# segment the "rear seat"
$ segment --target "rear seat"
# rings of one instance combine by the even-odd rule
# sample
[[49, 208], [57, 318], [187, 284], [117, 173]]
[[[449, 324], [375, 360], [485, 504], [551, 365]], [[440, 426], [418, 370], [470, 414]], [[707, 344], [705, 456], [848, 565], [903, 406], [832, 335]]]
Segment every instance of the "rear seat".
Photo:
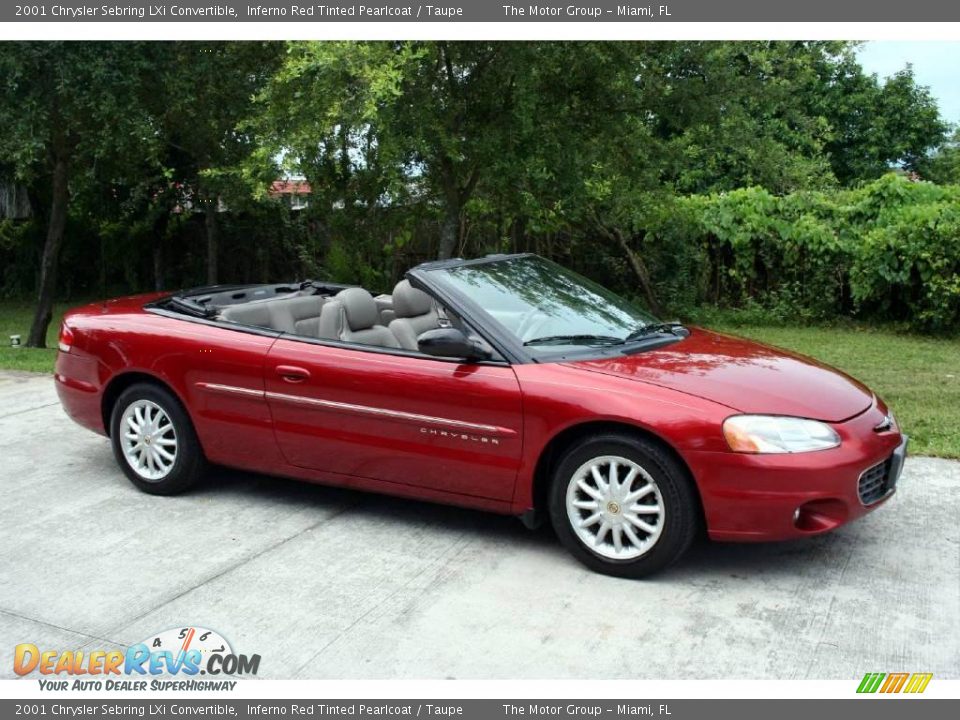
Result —
[[319, 296], [300, 296], [296, 297], [254, 302], [225, 307], [220, 313], [221, 319], [240, 324], [265, 328], [287, 333], [310, 337], [319, 337], [319, 318], [326, 298]]
[[384, 326], [389, 326], [390, 322], [396, 318], [393, 306], [393, 300], [392, 295], [382, 294], [374, 297], [375, 302], [378, 309], [380, 324]]
[[282, 332], [315, 338], [319, 337], [319, 319], [325, 300], [322, 296], [305, 296], [282, 300], [276, 300], [269, 303], [271, 318], [271, 327]]
[[271, 328], [269, 306], [267, 302], [256, 302], [229, 306], [220, 311], [220, 318], [227, 321], [239, 324], [267, 328]]

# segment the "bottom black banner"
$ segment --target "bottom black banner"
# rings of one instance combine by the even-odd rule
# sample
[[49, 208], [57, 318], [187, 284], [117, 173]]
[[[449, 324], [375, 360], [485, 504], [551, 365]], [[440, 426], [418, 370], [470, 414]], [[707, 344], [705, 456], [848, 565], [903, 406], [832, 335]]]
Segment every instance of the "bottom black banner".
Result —
[[95, 718], [195, 717], [248, 719], [270, 717], [344, 718], [368, 720], [391, 718], [464, 718], [468, 720], [495, 720], [511, 718], [659, 718], [663, 720], [755, 720], [809, 720], [816, 717], [869, 718], [873, 720], [901, 720], [907, 712], [911, 720], [957, 717], [960, 701], [938, 699], [874, 697], [832, 700], [746, 700], [734, 699], [712, 700], [443, 700], [235, 700], [190, 700], [168, 699], [144, 700], [0, 700], [0, 718], [20, 717]]

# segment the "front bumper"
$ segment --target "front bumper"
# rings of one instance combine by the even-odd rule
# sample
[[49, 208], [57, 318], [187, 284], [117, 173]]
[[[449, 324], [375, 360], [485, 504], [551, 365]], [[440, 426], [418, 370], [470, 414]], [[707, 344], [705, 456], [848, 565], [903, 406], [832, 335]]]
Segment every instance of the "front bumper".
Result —
[[[840, 447], [818, 452], [775, 455], [755, 455], [726, 452], [695, 451], [688, 454], [687, 460], [697, 480], [703, 502], [709, 536], [720, 541], [769, 541], [799, 538], [827, 532], [870, 512], [886, 502], [895, 492], [906, 454], [907, 438], [896, 428], [880, 432], [874, 430], [887, 414], [875, 405], [852, 420], [832, 425], [841, 437]], [[860, 494], [860, 481], [865, 472], [883, 465], [883, 486], [880, 493], [863, 503]]]

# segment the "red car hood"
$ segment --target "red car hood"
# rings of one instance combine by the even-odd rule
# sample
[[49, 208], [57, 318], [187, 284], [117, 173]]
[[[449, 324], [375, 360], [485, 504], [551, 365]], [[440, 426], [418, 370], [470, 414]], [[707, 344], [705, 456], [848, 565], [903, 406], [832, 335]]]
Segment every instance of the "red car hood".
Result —
[[618, 357], [566, 363], [570, 367], [657, 385], [710, 400], [744, 413], [790, 415], [830, 422], [846, 420], [866, 410], [873, 402], [873, 393], [853, 378], [807, 357], [744, 339], [692, 327], [690, 336], [681, 341], [657, 350]]

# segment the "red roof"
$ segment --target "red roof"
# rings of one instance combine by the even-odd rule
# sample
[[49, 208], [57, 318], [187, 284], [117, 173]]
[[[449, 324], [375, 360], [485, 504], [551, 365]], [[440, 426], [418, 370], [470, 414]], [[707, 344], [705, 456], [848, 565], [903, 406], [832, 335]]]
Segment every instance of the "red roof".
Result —
[[311, 194], [311, 187], [309, 183], [305, 181], [287, 180], [278, 180], [271, 183], [270, 195], [276, 196], [279, 195], [306, 195]]

